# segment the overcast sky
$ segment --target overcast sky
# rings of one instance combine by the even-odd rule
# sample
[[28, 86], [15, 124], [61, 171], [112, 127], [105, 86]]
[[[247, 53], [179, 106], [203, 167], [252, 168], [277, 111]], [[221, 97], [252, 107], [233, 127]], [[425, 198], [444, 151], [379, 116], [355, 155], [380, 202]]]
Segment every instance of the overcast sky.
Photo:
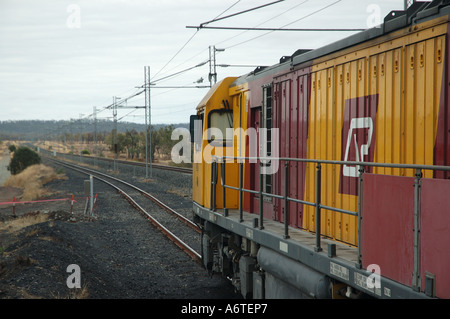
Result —
[[[112, 110], [103, 109], [112, 103], [114, 96], [125, 98], [139, 91], [138, 87], [144, 84], [144, 66], [150, 66], [153, 81], [208, 61], [208, 46], [213, 45], [226, 51], [217, 53], [217, 64], [244, 65], [275, 65], [281, 56], [290, 55], [298, 49], [314, 49], [348, 36], [355, 32], [276, 32], [192, 29], [185, 26], [196, 26], [220, 16], [225, 16], [268, 3], [275, 0], [58, 0], [0, 0], [0, 120], [42, 119], [63, 120], [86, 118], [92, 114], [94, 106], [103, 111], [98, 114], [98, 118], [112, 118]], [[267, 7], [209, 24], [211, 26], [280, 28], [369, 28], [379, 12], [381, 19], [392, 10], [403, 9], [404, 0], [287, 0]], [[201, 66], [159, 83], [151, 90], [152, 124], [187, 123], [196, 106], [208, 89], [163, 89], [156, 86], [208, 85], [209, 64]], [[144, 109], [119, 109], [117, 117], [123, 121], [144, 123]], [[217, 67], [218, 80], [228, 76], [238, 76], [251, 71], [254, 67]], [[128, 101], [128, 106], [144, 106], [144, 93]], [[202, 84], [194, 84], [201, 78], [205, 79]]]

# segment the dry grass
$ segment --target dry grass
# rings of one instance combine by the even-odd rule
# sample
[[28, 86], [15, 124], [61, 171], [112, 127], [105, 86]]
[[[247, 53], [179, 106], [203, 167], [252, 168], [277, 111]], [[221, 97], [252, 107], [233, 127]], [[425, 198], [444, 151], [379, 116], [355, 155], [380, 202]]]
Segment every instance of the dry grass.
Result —
[[71, 293], [67, 296], [67, 299], [88, 299], [89, 297], [88, 284], [84, 284], [80, 289], [72, 289]]
[[29, 226], [47, 221], [48, 219], [48, 214], [36, 214], [31, 215], [27, 214], [19, 218], [6, 221], [4, 223], [0, 223], [0, 232], [6, 231], [10, 233], [13, 233], [22, 229]]
[[10, 176], [5, 182], [3, 186], [6, 186], [22, 188], [24, 191], [22, 196], [22, 200], [26, 201], [30, 200], [34, 200], [44, 195], [47, 191], [43, 186], [47, 183], [54, 180], [61, 179], [68, 179], [64, 174], [57, 174], [53, 168], [46, 166], [42, 164], [37, 164], [31, 166], [27, 168], [19, 174]]
[[58, 292], [57, 294], [53, 293], [51, 293], [52, 298], [57, 299], [88, 299], [89, 297], [88, 284], [86, 283], [80, 288], [76, 288], [70, 289], [70, 292], [64, 295], [62, 295]]

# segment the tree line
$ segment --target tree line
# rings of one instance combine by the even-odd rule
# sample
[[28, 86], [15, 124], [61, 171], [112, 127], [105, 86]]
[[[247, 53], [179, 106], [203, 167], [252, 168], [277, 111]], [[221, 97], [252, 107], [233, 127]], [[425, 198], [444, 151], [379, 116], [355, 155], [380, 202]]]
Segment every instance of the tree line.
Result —
[[[96, 124], [97, 130], [97, 136], [99, 141], [104, 141], [105, 136], [114, 129], [114, 122], [110, 120], [98, 119], [96, 123], [91, 119], [74, 119], [69, 121], [67, 120], [16, 120], [0, 121], [0, 139], [7, 140], [56, 140], [62, 135], [66, 135], [67, 142], [73, 137], [74, 141], [80, 141], [80, 134], [83, 141], [92, 142]], [[138, 132], [146, 131], [146, 125], [137, 123], [121, 121], [117, 123], [118, 132], [123, 132], [134, 130]], [[152, 124], [152, 129], [157, 130], [168, 125], [164, 124]], [[173, 124], [176, 127], [189, 127], [188, 123]]]
[[[126, 155], [127, 159], [135, 159], [133, 160], [145, 159], [146, 143], [146, 132], [131, 129], [124, 132], [117, 132], [116, 139], [116, 143], [114, 143], [114, 131], [109, 133], [98, 133], [95, 139], [93, 132], [84, 132], [80, 137], [79, 133], [74, 134], [66, 133], [62, 134], [59, 138], [62, 143], [69, 144], [72, 142], [93, 143], [95, 140], [99, 143], [105, 144], [111, 152]], [[172, 125], [168, 125], [157, 129], [152, 128], [151, 133], [151, 150], [152, 158], [155, 158], [157, 154], [169, 156], [174, 145], [180, 141], [176, 140], [171, 140], [172, 131], [176, 128]]]
[[[145, 143], [146, 125], [137, 123], [123, 122], [118, 123], [117, 142], [116, 147], [113, 140], [114, 124], [111, 120], [100, 120], [97, 121], [97, 133], [94, 135], [94, 124], [92, 120], [71, 120], [73, 121], [35, 120], [0, 121], [0, 140], [27, 140], [34, 141], [38, 140], [55, 141], [60, 142], [66, 145], [70, 145], [75, 143], [92, 144], [96, 141], [100, 145], [104, 146], [109, 150], [114, 152], [116, 148], [119, 154], [125, 154], [128, 159], [145, 159]], [[172, 131], [177, 127], [189, 128], [189, 123], [180, 123], [171, 125], [157, 124], [151, 126], [151, 153], [153, 159], [158, 154], [169, 156], [172, 148], [178, 141], [172, 141], [171, 138]]]

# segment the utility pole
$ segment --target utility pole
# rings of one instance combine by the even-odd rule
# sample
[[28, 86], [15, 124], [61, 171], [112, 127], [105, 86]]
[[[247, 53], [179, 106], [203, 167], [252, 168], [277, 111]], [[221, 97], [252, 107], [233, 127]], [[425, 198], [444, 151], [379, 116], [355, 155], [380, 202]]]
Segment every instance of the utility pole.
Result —
[[114, 155], [114, 163], [113, 168], [116, 173], [117, 171], [117, 160], [118, 154], [117, 135], [117, 107], [116, 100], [120, 98], [117, 98], [119, 97], [113, 96], [113, 114], [114, 122], [113, 135]]
[[93, 135], [94, 141], [94, 166], [98, 165], [97, 164], [97, 158], [98, 154], [97, 149], [97, 108], [95, 105], [93, 108], [94, 127], [94, 137]]
[[[117, 114], [117, 110], [119, 106], [120, 105], [124, 103], [126, 104], [129, 98], [122, 98], [115, 96], [113, 96], [113, 101], [112, 106], [114, 123], [113, 132], [113, 140], [114, 162], [114, 171], [118, 172], [118, 160], [117, 162], [118, 157], [119, 149], [118, 151], [117, 130], [117, 121], [118, 123]], [[121, 108], [144, 108], [144, 106], [130, 106], [124, 105], [126, 106], [121, 106]], [[138, 94], [140, 94], [144, 91], [142, 91]], [[118, 100], [122, 100], [119, 103]], [[109, 105], [108, 108], [110, 108]]]
[[[146, 133], [145, 139], [146, 149], [146, 178], [152, 177], [152, 164], [151, 129], [151, 109], [150, 86], [151, 85], [150, 78], [150, 66], [144, 66], [145, 94], [145, 123], [147, 128]], [[147, 120], [147, 115], [148, 117], [148, 123]]]
[[80, 130], [80, 145], [79, 156], [80, 162], [81, 164], [82, 156], [82, 147], [83, 149], [82, 144], [83, 143], [82, 136], [82, 130], [83, 132], [82, 123], [82, 118], [84, 114], [80, 113], [79, 115], [80, 121], [79, 123], [80, 127], [79, 126]]
[[71, 146], [70, 148], [73, 156], [74, 147], [73, 143], [74, 144], [73, 127], [73, 120], [71, 117], [70, 122], [70, 142]]
[[213, 84], [212, 82], [214, 78], [214, 83], [216, 83], [217, 78], [216, 67], [215, 48], [215, 46], [209, 46], [209, 76], [208, 76], [210, 84], [210, 86], [211, 88]]
[[213, 83], [213, 79], [215, 84], [217, 80], [216, 65], [216, 52], [222, 52], [226, 50], [224, 49], [216, 49], [215, 46], [209, 46], [209, 66], [210, 70], [209, 73], [209, 77], [210, 87], [212, 87]]

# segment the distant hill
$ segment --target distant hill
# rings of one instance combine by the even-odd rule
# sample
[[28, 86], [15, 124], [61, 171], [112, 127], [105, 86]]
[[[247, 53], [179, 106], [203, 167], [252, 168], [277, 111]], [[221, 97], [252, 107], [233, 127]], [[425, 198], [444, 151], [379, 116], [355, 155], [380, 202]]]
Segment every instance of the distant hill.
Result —
[[[52, 139], [65, 133], [70, 133], [75, 134], [79, 133], [94, 132], [94, 122], [91, 120], [76, 120], [72, 121], [59, 120], [61, 121], [51, 120], [47, 121], [41, 120], [22, 120], [18, 121], [0, 121], [0, 139], [32, 140], [43, 139]], [[129, 122], [117, 122], [117, 128], [118, 132], [124, 132], [134, 130], [138, 132], [145, 131], [146, 127], [145, 124], [141, 124]], [[114, 122], [110, 120], [97, 120], [97, 133], [109, 133], [113, 130]], [[179, 124], [171, 124], [175, 127], [180, 127], [189, 128], [189, 123], [181, 123]], [[153, 129], [158, 129], [169, 125], [162, 124], [151, 125]]]

